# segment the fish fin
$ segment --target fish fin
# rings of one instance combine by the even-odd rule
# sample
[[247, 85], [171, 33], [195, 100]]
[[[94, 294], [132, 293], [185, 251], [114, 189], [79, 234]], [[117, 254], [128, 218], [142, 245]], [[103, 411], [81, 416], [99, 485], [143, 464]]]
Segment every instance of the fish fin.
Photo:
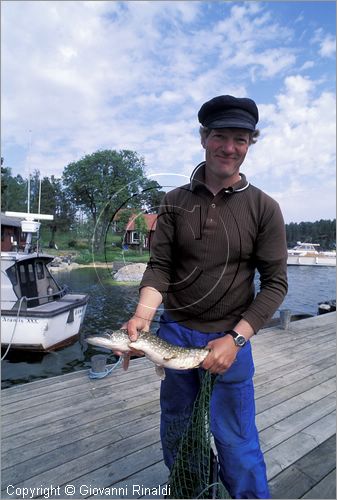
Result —
[[164, 380], [165, 378], [165, 371], [164, 367], [157, 365], [155, 365], [155, 369], [156, 373], [161, 380]]
[[130, 354], [128, 353], [124, 353], [122, 357], [123, 357], [123, 367], [124, 371], [127, 371], [129, 366], [130, 360]]

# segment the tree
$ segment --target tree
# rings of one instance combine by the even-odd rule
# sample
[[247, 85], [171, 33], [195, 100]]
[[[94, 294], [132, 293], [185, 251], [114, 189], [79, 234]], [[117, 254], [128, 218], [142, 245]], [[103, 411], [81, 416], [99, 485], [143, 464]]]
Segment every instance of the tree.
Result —
[[55, 247], [55, 241], [56, 231], [60, 232], [69, 231], [73, 224], [74, 224], [76, 212], [76, 208], [67, 197], [66, 193], [63, 189], [61, 179], [52, 175], [49, 180], [48, 176], [42, 179], [41, 197], [41, 211], [44, 213], [49, 213], [54, 215], [54, 219], [48, 223], [51, 234], [49, 245], [51, 248]]
[[150, 213], [157, 213], [161, 202], [165, 194], [165, 191], [162, 191], [160, 186], [157, 181], [146, 179], [143, 185], [143, 189], [141, 195], [141, 199], [145, 210]]
[[72, 202], [83, 209], [92, 219], [95, 228], [92, 237], [93, 249], [102, 251], [109, 225], [114, 215], [118, 210], [128, 208], [140, 208], [142, 204], [142, 190], [149, 185], [144, 172], [144, 159], [135, 152], [127, 150], [118, 151], [110, 150], [102, 150], [86, 156], [79, 161], [71, 163], [63, 170], [63, 183]]
[[286, 224], [286, 228], [287, 242], [289, 247], [293, 247], [298, 241], [307, 242], [311, 242], [320, 244], [322, 250], [334, 249], [336, 246], [336, 220], [324, 220], [323, 219], [313, 222], [303, 222]]
[[20, 175], [13, 177], [11, 173], [11, 168], [1, 166], [1, 211], [18, 211], [25, 212], [27, 209], [27, 181]]

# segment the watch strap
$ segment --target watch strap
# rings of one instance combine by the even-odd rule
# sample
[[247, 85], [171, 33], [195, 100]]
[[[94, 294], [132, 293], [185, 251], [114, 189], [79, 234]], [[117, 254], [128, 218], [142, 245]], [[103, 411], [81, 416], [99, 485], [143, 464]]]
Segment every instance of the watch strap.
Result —
[[234, 330], [229, 330], [224, 333], [231, 335], [234, 341], [235, 345], [239, 347], [243, 347], [246, 343], [247, 341], [244, 336], [240, 334]]

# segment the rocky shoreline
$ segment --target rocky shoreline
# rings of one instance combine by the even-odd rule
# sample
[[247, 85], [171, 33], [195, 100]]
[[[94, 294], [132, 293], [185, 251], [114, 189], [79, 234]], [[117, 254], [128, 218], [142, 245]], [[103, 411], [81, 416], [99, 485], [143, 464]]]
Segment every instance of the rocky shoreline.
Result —
[[104, 268], [109, 270], [114, 280], [119, 283], [126, 282], [140, 282], [146, 267], [146, 263], [138, 263], [126, 264], [123, 262], [113, 262], [111, 265], [103, 262], [99, 262], [97, 263], [93, 262], [89, 264], [81, 264], [65, 259], [58, 257], [56, 257], [48, 266], [52, 273], [63, 271], [70, 271], [82, 268]]

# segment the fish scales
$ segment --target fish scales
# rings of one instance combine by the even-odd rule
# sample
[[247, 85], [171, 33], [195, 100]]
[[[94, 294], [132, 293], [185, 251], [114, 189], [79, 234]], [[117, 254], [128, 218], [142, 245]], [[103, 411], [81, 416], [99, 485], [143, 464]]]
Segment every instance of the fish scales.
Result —
[[206, 357], [209, 352], [206, 348], [187, 348], [173, 345], [148, 332], [142, 331], [138, 333], [138, 337], [136, 341], [130, 341], [126, 330], [106, 330], [103, 336], [88, 337], [86, 341], [90, 344], [107, 348], [115, 351], [128, 352], [134, 349], [144, 352], [145, 356], [158, 366], [168, 368], [182, 370], [190, 369], [198, 367]]

